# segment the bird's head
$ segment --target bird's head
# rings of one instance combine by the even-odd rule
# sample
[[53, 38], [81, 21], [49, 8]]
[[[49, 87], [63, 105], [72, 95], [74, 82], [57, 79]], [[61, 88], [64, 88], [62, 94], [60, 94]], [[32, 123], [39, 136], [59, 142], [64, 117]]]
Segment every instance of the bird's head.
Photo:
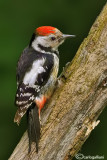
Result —
[[55, 27], [47, 26], [44, 26], [37, 28], [34, 33], [31, 40], [30, 45], [36, 50], [38, 50], [40, 46], [41, 47], [50, 48], [54, 51], [58, 49], [58, 46], [62, 44], [63, 43], [65, 39], [73, 37], [75, 37], [74, 35], [70, 35], [64, 34], [56, 28]]

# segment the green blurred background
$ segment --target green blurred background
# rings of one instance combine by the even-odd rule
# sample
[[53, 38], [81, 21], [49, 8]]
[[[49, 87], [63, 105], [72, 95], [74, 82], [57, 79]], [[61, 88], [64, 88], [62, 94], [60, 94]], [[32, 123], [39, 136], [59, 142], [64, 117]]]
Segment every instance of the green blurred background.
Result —
[[[43, 25], [49, 25], [54, 26], [60, 29], [63, 33], [70, 34], [75, 34], [77, 38], [66, 41], [60, 48], [60, 73], [62, 68], [66, 63], [72, 59], [76, 52], [79, 46], [83, 40], [87, 35], [91, 26], [100, 12], [106, 2], [106, 0], [55, 0], [54, 1], [48, 0], [35, 0], [25, 1], [27, 0], [19, 1], [12, 0], [6, 1], [1, 0], [0, 3], [0, 64], [0, 73], [1, 77], [0, 88], [0, 100], [1, 98], [0, 105], [0, 160], [7, 160], [10, 155], [26, 129], [26, 118], [24, 117], [22, 122], [19, 127], [15, 124], [13, 122], [14, 115], [16, 111], [16, 107], [14, 105], [14, 98], [16, 90], [16, 76], [15, 78], [16, 70], [16, 66], [18, 58], [23, 49], [28, 45], [29, 41], [34, 30], [36, 28]], [[82, 148], [80, 152], [86, 155], [104, 155], [107, 160], [107, 155], [106, 150], [107, 152], [106, 125], [106, 121], [107, 109], [100, 116], [101, 123], [98, 125]]]

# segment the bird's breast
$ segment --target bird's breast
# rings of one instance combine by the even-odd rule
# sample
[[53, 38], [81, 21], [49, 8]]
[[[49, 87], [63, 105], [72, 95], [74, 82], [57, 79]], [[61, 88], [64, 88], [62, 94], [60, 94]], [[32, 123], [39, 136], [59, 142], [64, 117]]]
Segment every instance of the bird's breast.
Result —
[[49, 78], [47, 82], [42, 88], [37, 98], [39, 98], [40, 99], [44, 94], [47, 99], [49, 99], [52, 94], [55, 87], [55, 85], [57, 78], [59, 67], [59, 57], [58, 59], [57, 55], [53, 55], [54, 57], [54, 64], [51, 72]]

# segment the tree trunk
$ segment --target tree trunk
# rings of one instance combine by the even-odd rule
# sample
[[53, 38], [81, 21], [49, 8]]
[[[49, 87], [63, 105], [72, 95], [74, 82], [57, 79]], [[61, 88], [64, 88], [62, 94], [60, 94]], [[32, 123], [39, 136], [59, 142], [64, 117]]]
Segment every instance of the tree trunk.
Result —
[[98, 117], [103, 110], [107, 103], [107, 3], [101, 13], [93, 25], [91, 29], [87, 38], [83, 42], [77, 52], [72, 62], [69, 63], [65, 68], [58, 80], [55, 91], [52, 97], [42, 112], [41, 119], [42, 117], [41, 124], [42, 124], [41, 131], [41, 137], [39, 145], [39, 151], [37, 155], [35, 148], [35, 144], [32, 144], [32, 149], [30, 154], [28, 154], [28, 137], [27, 132], [25, 132], [19, 143], [16, 147], [11, 156], [9, 160], [53, 160], [71, 160], [80, 149], [83, 144], [89, 136], [91, 132], [100, 121], [96, 121]]

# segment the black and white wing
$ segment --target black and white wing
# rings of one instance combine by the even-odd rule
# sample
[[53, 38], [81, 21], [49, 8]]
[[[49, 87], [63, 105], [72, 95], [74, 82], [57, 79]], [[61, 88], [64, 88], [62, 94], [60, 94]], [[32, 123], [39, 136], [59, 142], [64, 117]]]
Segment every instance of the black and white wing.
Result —
[[51, 73], [52, 68], [54, 64], [53, 56], [52, 55], [36, 52], [34, 49], [30, 48], [26, 48], [23, 52], [19, 60], [17, 70], [17, 81], [18, 86], [16, 94], [15, 104], [17, 105], [18, 109], [15, 116], [14, 121], [18, 123], [19, 124], [21, 119], [33, 102], [34, 102], [35, 98], [40, 91], [42, 86], [45, 85]]

